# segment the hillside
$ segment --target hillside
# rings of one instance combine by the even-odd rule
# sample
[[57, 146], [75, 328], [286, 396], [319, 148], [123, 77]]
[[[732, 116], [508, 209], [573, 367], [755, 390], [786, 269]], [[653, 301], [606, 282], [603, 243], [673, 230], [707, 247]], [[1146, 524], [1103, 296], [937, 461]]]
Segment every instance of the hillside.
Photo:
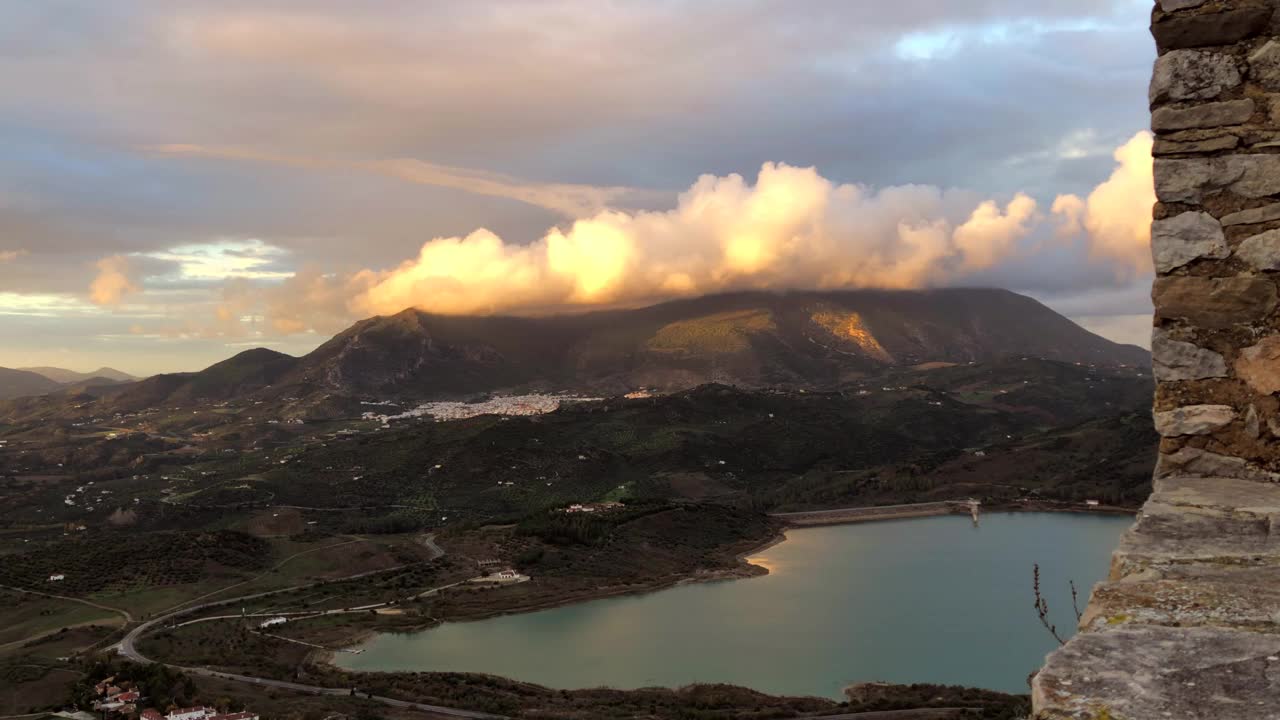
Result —
[[644, 308], [536, 318], [492, 316], [441, 316], [410, 310], [360, 321], [300, 359], [265, 349], [249, 350], [199, 372], [160, 375], [118, 387], [79, 387], [49, 401], [26, 401], [0, 409], [0, 418], [56, 417], [67, 405], [125, 412], [159, 406], [188, 407], [202, 403], [249, 399], [279, 406], [287, 403], [314, 418], [349, 410], [352, 398], [419, 398], [464, 397], [493, 392], [544, 391], [615, 395], [641, 388], [676, 391], [712, 382], [743, 387], [833, 388], [858, 379], [926, 363], [961, 364], [1024, 356], [1102, 366], [1146, 366], [1150, 355], [1139, 347], [1116, 344], [1091, 333], [1034, 300], [1008, 291], [985, 289], [944, 289], [921, 291], [859, 291], [726, 294], [665, 303]]
[[58, 383], [70, 385], [94, 381], [98, 381], [105, 380], [119, 382], [130, 382], [139, 380], [140, 378], [109, 367], [102, 367], [91, 372], [79, 372], [62, 368], [41, 366], [43, 367], [24, 367], [19, 369], [24, 371], [36, 373]]
[[673, 391], [711, 382], [748, 386], [827, 387], [890, 367], [932, 362], [966, 363], [1015, 354], [1103, 365], [1145, 365], [1150, 356], [1140, 348], [1115, 344], [1087, 331], [1034, 300], [1007, 291], [984, 289], [944, 289], [923, 291], [859, 291], [726, 294], [665, 303], [646, 308], [538, 318], [437, 316], [414, 310], [362, 321], [303, 358], [291, 379], [294, 383], [375, 394], [394, 392], [422, 395], [492, 391], [513, 388], [564, 389], [610, 395], [644, 386]]
[[34, 372], [4, 368], [0, 368], [0, 399], [4, 399], [28, 396], [41, 395], [61, 389], [61, 384]]
[[[378, 514], [377, 523], [391, 524], [443, 514], [455, 520], [509, 518], [556, 504], [621, 497], [738, 502], [757, 508], [786, 509], [911, 502], [972, 496], [1011, 501], [1034, 489], [1046, 499], [1067, 501], [1101, 497], [1117, 504], [1133, 504], [1147, 495], [1156, 439], [1149, 422], [1151, 379], [1132, 370], [1098, 371], [1072, 364], [1028, 359], [965, 367], [974, 374], [958, 384], [955, 371], [905, 371], [883, 388], [884, 379], [852, 385], [838, 392], [751, 391], [713, 384], [661, 397], [569, 404], [548, 415], [504, 418], [490, 415], [448, 423], [402, 421], [382, 431], [319, 438], [305, 446], [295, 441], [224, 456], [215, 441], [198, 465], [204, 489], [187, 501], [203, 507], [258, 502], [265, 498], [287, 505], [360, 508], [382, 506], [416, 509]], [[63, 454], [49, 458], [68, 464], [72, 457]]]

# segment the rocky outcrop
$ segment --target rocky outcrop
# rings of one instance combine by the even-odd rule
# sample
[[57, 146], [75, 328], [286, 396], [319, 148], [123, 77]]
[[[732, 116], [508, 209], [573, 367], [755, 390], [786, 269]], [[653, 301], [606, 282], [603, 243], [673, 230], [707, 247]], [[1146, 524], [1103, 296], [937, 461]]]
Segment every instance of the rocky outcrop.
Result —
[[1155, 270], [1153, 360], [1157, 389], [1153, 420], [1162, 438], [1154, 492], [1115, 553], [1109, 578], [1094, 588], [1077, 635], [1050, 656], [1032, 682], [1035, 717], [1044, 720], [1248, 719], [1280, 717], [1280, 532], [1274, 531], [1280, 521], [1280, 319], [1277, 315], [1277, 282], [1280, 278], [1280, 37], [1280, 0], [1156, 0], [1151, 26], [1160, 56], [1155, 64], [1151, 89], [1156, 204], [1152, 235]]

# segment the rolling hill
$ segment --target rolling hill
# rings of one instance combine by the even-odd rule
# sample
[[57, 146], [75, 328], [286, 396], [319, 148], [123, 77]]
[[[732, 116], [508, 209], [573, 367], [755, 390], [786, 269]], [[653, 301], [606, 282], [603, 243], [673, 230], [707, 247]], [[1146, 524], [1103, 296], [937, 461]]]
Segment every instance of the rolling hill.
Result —
[[0, 368], [0, 399], [4, 399], [28, 396], [41, 395], [62, 389], [62, 385], [57, 382], [37, 373], [21, 370], [5, 368]]
[[58, 383], [69, 385], [90, 382], [101, 384], [100, 380], [106, 380], [118, 382], [130, 382], [139, 380], [140, 378], [109, 367], [103, 367], [91, 372], [79, 372], [63, 368], [41, 366], [43, 367], [24, 367], [19, 369], [24, 371], [36, 373]]
[[118, 387], [83, 390], [119, 410], [241, 399], [331, 401], [335, 398], [370, 397], [439, 398], [502, 391], [559, 391], [614, 395], [645, 387], [671, 392], [711, 382], [748, 387], [826, 388], [893, 369], [928, 363], [969, 363], [1016, 355], [1105, 366], [1148, 365], [1150, 355], [1139, 347], [1116, 344], [1089, 332], [1036, 301], [1008, 291], [988, 289], [941, 289], [920, 291], [760, 292], [726, 294], [664, 303], [644, 308], [541, 317], [441, 316], [414, 310], [362, 320], [300, 359], [265, 349], [249, 350], [199, 372], [160, 375]]

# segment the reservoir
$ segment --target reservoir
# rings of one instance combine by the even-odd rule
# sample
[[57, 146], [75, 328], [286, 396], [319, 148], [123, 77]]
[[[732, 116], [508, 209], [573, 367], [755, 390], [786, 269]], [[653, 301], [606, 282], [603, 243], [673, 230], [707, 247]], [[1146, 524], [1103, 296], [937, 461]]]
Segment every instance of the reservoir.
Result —
[[920, 682], [974, 686], [1016, 693], [1028, 693], [1026, 678], [1058, 644], [1039, 623], [1033, 607], [1033, 564], [1041, 565], [1041, 588], [1062, 637], [1075, 631], [1068, 580], [1076, 582], [1082, 610], [1092, 585], [1106, 576], [1111, 551], [1133, 519], [1125, 516], [1041, 513], [983, 514], [979, 528], [966, 516], [947, 516], [790, 530], [785, 541], [750, 558], [770, 570], [766, 577], [687, 585], [645, 595], [603, 599], [537, 612], [441, 626], [414, 634], [383, 634], [366, 641], [363, 654], [338, 653], [335, 662], [348, 669], [366, 671], [467, 671], [494, 674], [556, 688], [678, 686], [696, 682], [735, 683], [773, 694], [812, 695], [840, 699], [843, 686], [859, 681]]

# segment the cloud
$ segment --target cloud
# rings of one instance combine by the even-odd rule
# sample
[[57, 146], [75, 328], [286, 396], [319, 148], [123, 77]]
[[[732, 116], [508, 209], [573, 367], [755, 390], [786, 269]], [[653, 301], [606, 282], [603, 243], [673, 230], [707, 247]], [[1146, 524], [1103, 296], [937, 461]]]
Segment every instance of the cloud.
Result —
[[[485, 304], [496, 312], [537, 312], [545, 302], [581, 309], [639, 296], [648, 281], [659, 299], [719, 286], [840, 281], [841, 268], [802, 268], [784, 241], [741, 235], [729, 247], [688, 238], [693, 271], [670, 267], [656, 284], [645, 267], [664, 253], [635, 231], [676, 207], [675, 195], [695, 177], [745, 177], [751, 190], [765, 158], [794, 169], [816, 166], [832, 187], [859, 186], [905, 224], [875, 231], [901, 237], [893, 274], [929, 278], [928, 282], [1001, 285], [1063, 302], [1145, 277], [1122, 224], [1086, 226], [1089, 196], [1112, 168], [1110, 152], [1148, 121], [1145, 93], [1153, 52], [1147, 32], [1151, 0], [907, 0], [824, 4], [503, 0], [481, 3], [234, 0], [120, 5], [69, 0], [57, 3], [0, 3], [0, 136], [0, 248], [31, 251], [17, 262], [0, 262], [0, 291], [72, 298], [93, 318], [105, 317], [85, 296], [99, 258], [125, 256], [133, 283], [146, 288], [112, 309], [111, 321], [152, 327], [163, 319], [182, 332], [263, 340], [286, 331], [295, 348], [360, 316], [375, 287], [434, 238], [465, 242], [483, 227], [500, 241], [455, 252], [490, 252], [505, 267], [560, 279], [556, 294]], [[248, 271], [231, 258], [167, 257], [177, 250], [256, 238], [283, 252]], [[462, 295], [462, 278], [421, 271], [389, 295]], [[84, 352], [101, 352], [93, 322], [73, 326], [70, 310], [51, 321], [79, 331]], [[1056, 224], [1072, 201], [1052, 202], [1061, 193], [1074, 195], [1076, 227]], [[1125, 295], [1095, 312], [1137, 313]], [[193, 363], [176, 342], [165, 347], [179, 367]], [[1015, 200], [1020, 193], [1040, 203], [1028, 214]], [[540, 243], [539, 251], [521, 261], [519, 248]], [[547, 236], [559, 222], [555, 256]], [[724, 278], [698, 274], [720, 264]], [[214, 360], [217, 340], [199, 346]], [[100, 78], [120, 79], [104, 94]]]
[[580, 306], [613, 305], [746, 288], [919, 287], [953, 280], [972, 268], [988, 267], [1007, 254], [1015, 241], [1025, 235], [1036, 202], [1020, 194], [1003, 207], [991, 200], [957, 213], [961, 202], [934, 187], [912, 186], [880, 189], [833, 183], [813, 170], [766, 162], [753, 185], [739, 175], [703, 176], [680, 197], [675, 208], [667, 211], [605, 212], [553, 229], [529, 245], [512, 244], [484, 229], [464, 237], [438, 238], [424, 244], [416, 257], [387, 272], [363, 271], [352, 282], [368, 287], [350, 300], [356, 314], [388, 314], [411, 306], [439, 313], [537, 312]]
[[1074, 195], [1058, 196], [1051, 209], [1060, 220], [1059, 233], [1070, 237], [1082, 233], [1087, 236], [1090, 258], [1112, 262], [1118, 279], [1129, 279], [1151, 273], [1150, 235], [1151, 209], [1156, 202], [1151, 155], [1154, 140], [1149, 132], [1139, 132], [1113, 153], [1117, 165], [1109, 179], [1099, 185], [1084, 200]]
[[661, 211], [605, 211], [550, 229], [533, 243], [513, 243], [486, 229], [424, 242], [415, 257], [387, 270], [367, 269], [345, 274], [305, 270], [279, 285], [252, 292], [246, 284], [234, 300], [236, 311], [220, 309], [220, 322], [256, 306], [272, 332], [286, 334], [307, 331], [330, 332], [358, 317], [395, 313], [409, 307], [445, 314], [535, 314], [593, 307], [624, 306], [679, 297], [744, 289], [912, 288], [979, 283], [1008, 266], [1040, 262], [1058, 266], [1061, 254], [1086, 254], [1086, 261], [1111, 267], [1118, 259], [1127, 263], [1126, 279], [1150, 270], [1140, 263], [1149, 235], [1150, 136], [1140, 133], [1116, 151], [1112, 175], [1084, 199], [1060, 195], [1046, 218], [1031, 197], [1020, 192], [1004, 203], [968, 192], [918, 185], [881, 188], [831, 182], [813, 169], [766, 162], [752, 183], [738, 175], [704, 175], [678, 197], [673, 209]]
[[89, 289], [90, 300], [95, 304], [102, 306], [112, 306], [119, 305], [125, 297], [138, 293], [143, 289], [131, 276], [131, 270], [128, 258], [119, 254], [99, 260], [96, 264], [98, 272]]
[[27, 254], [27, 250], [20, 249], [18, 250], [14, 250], [0, 251], [0, 263], [6, 263], [11, 262], [22, 256]]
[[581, 217], [598, 212], [618, 200], [629, 195], [644, 195], [644, 191], [626, 187], [601, 187], [580, 184], [531, 182], [499, 173], [447, 166], [410, 158], [396, 158], [372, 161], [347, 161], [259, 152], [242, 148], [212, 147], [188, 144], [164, 144], [145, 147], [145, 151], [161, 155], [254, 161], [307, 169], [334, 168], [364, 171], [416, 184], [450, 188], [481, 195], [512, 199], [572, 217]]

